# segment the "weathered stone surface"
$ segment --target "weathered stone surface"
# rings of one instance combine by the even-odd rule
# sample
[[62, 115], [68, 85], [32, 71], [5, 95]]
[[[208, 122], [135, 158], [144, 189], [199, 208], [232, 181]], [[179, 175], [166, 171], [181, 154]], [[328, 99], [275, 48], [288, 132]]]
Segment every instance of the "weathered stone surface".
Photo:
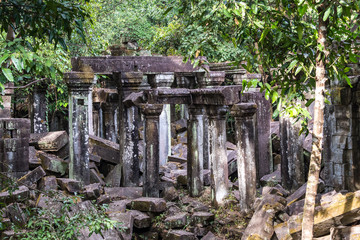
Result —
[[36, 147], [37, 149], [45, 151], [58, 151], [63, 147], [69, 142], [69, 137], [66, 132], [67, 131], [54, 131], [56, 132], [38, 133], [32, 133], [30, 136], [30, 142], [29, 144]]
[[[330, 233], [330, 228], [339, 225], [336, 223], [340, 223], [344, 225], [347, 225], [359, 220], [360, 218], [357, 213], [360, 209], [360, 191], [356, 192], [351, 192], [344, 195], [339, 193], [332, 197], [332, 201], [323, 201], [320, 206], [315, 207], [314, 222], [314, 237], [323, 236]], [[288, 222], [282, 223], [275, 226], [275, 231], [277, 236], [279, 240], [286, 239], [290, 236], [295, 239], [300, 239], [301, 233], [302, 214], [291, 216]]]
[[29, 146], [29, 163], [30, 169], [33, 169], [39, 166], [40, 164], [41, 166], [41, 159], [37, 156], [37, 152], [34, 146]]
[[46, 174], [42, 167], [40, 166], [35, 169], [22, 177], [17, 181], [20, 185], [24, 185], [29, 186], [33, 184], [36, 184], [38, 180], [39, 180], [46, 175]]
[[164, 212], [166, 209], [166, 203], [164, 199], [160, 198], [155, 198], [144, 197], [140, 198], [132, 200], [131, 205], [131, 209], [146, 212]]
[[41, 164], [43, 169], [47, 171], [49, 171], [56, 174], [60, 174], [61, 176], [65, 174], [68, 168], [68, 163], [55, 155], [39, 151], [38, 153], [41, 160]]
[[135, 227], [140, 229], [149, 228], [151, 225], [151, 220], [150, 216], [149, 216], [145, 213], [135, 210], [129, 210], [129, 211], [134, 217], [134, 225]]
[[356, 225], [358, 226], [353, 226], [347, 227], [343, 226], [334, 228], [331, 229], [331, 233], [329, 237], [329, 240], [351, 240], [360, 239], [360, 225]]
[[195, 240], [196, 238], [194, 234], [183, 230], [170, 230], [168, 231], [164, 231], [162, 234], [162, 239], [165, 240]]
[[39, 181], [38, 185], [38, 189], [44, 191], [57, 190], [58, 186], [57, 181], [55, 176], [45, 176]]
[[36, 207], [49, 210], [53, 213], [59, 215], [62, 207], [62, 203], [51, 198], [43, 194], [40, 194], [36, 202]]
[[16, 190], [10, 194], [8, 191], [2, 192], [0, 194], [0, 202], [6, 203], [8, 204], [16, 201], [17, 202], [26, 200], [29, 196], [29, 191], [28, 187], [24, 186], [20, 186], [19, 189]]
[[73, 179], [63, 178], [57, 178], [57, 182], [63, 191], [64, 190], [65, 190], [71, 193], [75, 193], [75, 192], [79, 193], [81, 191], [82, 187], [82, 186], [81, 182]]
[[93, 183], [100, 183], [101, 185], [105, 185], [105, 183], [103, 179], [100, 175], [96, 169], [90, 169], [90, 181], [91, 185]]
[[118, 200], [120, 201], [115, 201], [110, 203], [108, 208], [107, 211], [108, 213], [113, 212], [118, 212], [125, 213], [126, 211], [126, 205], [131, 201], [127, 200]]
[[268, 194], [259, 199], [255, 200], [254, 206], [255, 212], [243, 234], [242, 240], [259, 239], [271, 239], [274, 232], [273, 222], [275, 216], [277, 212], [281, 211], [285, 208], [286, 202], [285, 198], [280, 195], [278, 190], [274, 189], [274, 191], [269, 191], [275, 194]]
[[192, 218], [192, 223], [195, 224], [201, 224], [203, 226], [207, 226], [211, 224], [215, 219], [215, 217], [213, 213], [207, 212], [194, 212], [191, 218]]
[[10, 240], [20, 238], [24, 236], [25, 236], [26, 230], [20, 230], [20, 232], [16, 232], [13, 230], [8, 230], [1, 233], [1, 239], [6, 240]]
[[260, 179], [260, 182], [262, 186], [274, 186], [278, 184], [281, 184], [281, 174], [280, 170], [279, 170], [274, 171], [274, 172], [264, 176]]
[[174, 215], [166, 218], [164, 221], [164, 223], [167, 229], [179, 228], [183, 228], [187, 223], [187, 213], [178, 213]]
[[17, 225], [18, 226], [25, 227], [26, 223], [27, 225], [27, 220], [28, 220], [22, 209], [20, 207], [18, 203], [14, 203], [7, 206], [6, 210], [7, 214], [13, 223]]
[[95, 184], [86, 185], [83, 190], [83, 194], [84, 194], [86, 199], [94, 200], [95, 199], [99, 197], [101, 193], [101, 184], [97, 183], [93, 183]]
[[97, 204], [101, 205], [104, 204], [109, 204], [111, 201], [110, 197], [108, 195], [104, 194], [100, 196], [97, 200]]
[[91, 135], [89, 137], [89, 144], [90, 152], [91, 154], [99, 156], [103, 160], [114, 164], [118, 164], [120, 160], [119, 153], [119, 144], [117, 144], [111, 141], [98, 137]]
[[134, 217], [130, 212], [124, 213], [120, 213], [114, 212], [109, 214], [109, 218], [112, 220], [117, 221], [122, 224], [122, 229], [124, 229], [123, 233], [122, 231], [121, 234], [122, 238], [125, 240], [130, 240], [132, 239], [133, 227], [134, 221]]
[[104, 188], [105, 194], [109, 195], [112, 200], [131, 199], [139, 198], [141, 197], [143, 192], [141, 187], [116, 187], [110, 188], [106, 187]]
[[204, 240], [219, 240], [221, 239], [217, 237], [210, 231], [201, 239]]
[[159, 234], [158, 232], [154, 232], [150, 231], [151, 232], [139, 233], [135, 233], [136, 239], [141, 240], [158, 240], [159, 238]]
[[168, 187], [165, 187], [164, 190], [163, 198], [167, 201], [174, 201], [178, 199], [179, 197], [178, 190], [176, 190], [176, 188], [172, 186]]
[[295, 202], [299, 200], [305, 196], [307, 183], [304, 184], [286, 199], [287, 201], [287, 205], [290, 205]]
[[187, 123], [186, 119], [181, 119], [179, 120], [174, 123], [173, 123], [175, 127], [175, 131], [178, 133], [179, 133], [183, 132], [187, 130]]

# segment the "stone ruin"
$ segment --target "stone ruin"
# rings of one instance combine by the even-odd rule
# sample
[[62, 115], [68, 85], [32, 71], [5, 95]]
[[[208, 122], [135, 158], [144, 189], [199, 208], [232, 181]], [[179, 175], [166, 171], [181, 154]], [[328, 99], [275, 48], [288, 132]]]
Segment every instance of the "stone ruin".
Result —
[[[73, 71], [64, 75], [69, 91], [69, 131], [47, 132], [45, 86], [37, 86], [30, 102], [29, 113], [31, 120], [11, 118], [11, 97], [13, 91], [10, 85], [4, 93], [4, 109], [0, 109], [0, 161], [2, 174], [17, 178], [28, 187], [35, 184], [42, 189], [62, 189], [71, 193], [82, 192], [90, 198], [96, 197], [101, 203], [113, 195], [136, 199], [130, 203], [132, 209], [144, 212], [162, 212], [165, 204], [163, 199], [176, 183], [187, 187], [190, 197], [200, 197], [206, 186], [210, 186], [213, 206], [226, 207], [231, 186], [237, 188], [237, 199], [241, 210], [247, 213], [255, 211], [247, 229], [242, 232], [243, 239], [249, 238], [255, 233], [269, 239], [276, 233], [277, 239], [286, 239], [290, 235], [296, 239], [299, 227], [291, 233], [294, 224], [289, 227], [291, 221], [296, 222], [305, 192], [309, 153], [311, 149], [311, 136], [298, 135], [300, 124], [287, 116], [281, 116], [278, 123], [271, 119], [271, 104], [256, 87], [243, 91], [241, 84], [243, 80], [262, 77], [257, 74], [248, 74], [242, 69], [234, 69], [226, 64], [210, 64], [205, 71], [183, 62], [179, 57], [140, 57], [109, 56], [105, 57], [82, 57], [72, 59]], [[337, 83], [328, 87], [331, 91], [331, 105], [326, 106], [324, 156], [324, 165], [321, 175], [324, 192], [344, 190], [355, 191], [359, 188], [359, 178], [356, 172], [359, 163], [356, 145], [358, 141], [358, 101], [357, 78], [353, 77], [353, 88]], [[180, 114], [180, 124], [187, 132], [181, 136], [187, 146], [185, 157], [173, 155], [174, 123], [174, 109], [176, 105]], [[177, 230], [161, 239], [193, 239], [204, 235]], [[235, 129], [233, 147], [227, 140], [227, 118], [230, 114], [234, 118]], [[122, 216], [120, 220], [129, 223], [130, 229], [122, 238], [131, 239], [134, 219], [147, 217], [138, 213], [134, 217]], [[177, 213], [175, 218], [167, 221], [174, 229], [186, 226], [187, 217]], [[214, 219], [213, 214], [194, 213], [192, 219]], [[171, 163], [181, 165], [183, 170], [174, 171], [169, 175]], [[256, 198], [258, 186], [263, 186], [261, 199]], [[238, 179], [234, 184], [229, 181], [229, 176], [236, 174]], [[100, 195], [99, 187], [106, 184], [105, 195]], [[223, 85], [226, 78], [231, 80], [233, 85]], [[329, 230], [319, 232], [316, 236], [329, 234]], [[348, 211], [356, 211], [360, 206], [356, 205]], [[264, 210], [265, 207], [273, 209], [271, 214]], [[355, 65], [353, 76], [358, 75]], [[332, 204], [327, 202], [326, 208], [331, 208]], [[325, 193], [324, 199], [330, 198]]]

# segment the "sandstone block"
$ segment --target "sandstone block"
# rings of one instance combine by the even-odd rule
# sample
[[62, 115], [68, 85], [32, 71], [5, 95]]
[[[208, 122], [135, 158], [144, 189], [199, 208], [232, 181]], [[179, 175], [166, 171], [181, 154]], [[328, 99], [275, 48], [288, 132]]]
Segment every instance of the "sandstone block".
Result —
[[134, 217], [134, 225], [135, 227], [140, 229], [149, 228], [151, 225], [151, 220], [150, 216], [145, 213], [135, 210], [129, 210], [129, 211]]
[[29, 191], [28, 187], [24, 186], [20, 186], [19, 189], [16, 190], [10, 194], [8, 191], [2, 192], [0, 194], [0, 202], [6, 203], [8, 204], [16, 201], [17, 202], [26, 200], [29, 196]]
[[20, 207], [18, 203], [14, 203], [7, 206], [6, 210], [7, 214], [13, 223], [18, 226], [25, 227], [26, 223], [27, 225], [27, 220], [28, 220], [22, 209]]
[[45, 151], [58, 151], [63, 147], [69, 142], [69, 138], [66, 132], [67, 131], [54, 131], [56, 132], [38, 133], [32, 133], [30, 136], [30, 145], [35, 146], [37, 149]]
[[113, 212], [118, 212], [125, 213], [126, 211], [126, 206], [129, 202], [129, 200], [118, 200], [120, 201], [115, 201], [110, 203], [108, 208], [107, 211], [108, 213]]
[[211, 224], [211, 222], [213, 222], [215, 218], [214, 214], [209, 212], [194, 212], [192, 216], [192, 220], [193, 224], [201, 224], [203, 226], [207, 226]]
[[109, 217], [112, 221], [113, 220], [123, 224], [121, 226], [123, 230], [121, 233], [122, 236], [124, 240], [131, 240], [132, 238], [133, 229], [134, 219], [133, 215], [129, 212], [127, 213], [111, 213], [110, 212]]
[[83, 194], [85, 195], [86, 199], [94, 200], [95, 199], [99, 197], [101, 193], [101, 185], [98, 183], [93, 183], [95, 184], [86, 185], [83, 190]]
[[210, 231], [201, 239], [204, 240], [219, 240], [221, 239], [217, 237]]
[[68, 168], [68, 163], [63, 160], [55, 155], [46, 153], [44, 152], [39, 152], [39, 156], [41, 160], [41, 164], [44, 170], [49, 171], [56, 174], [64, 175], [66, 172]]
[[142, 195], [142, 188], [140, 187], [114, 187], [112, 188], [106, 187], [104, 188], [105, 194], [109, 195], [112, 200], [131, 199], [140, 198]]
[[195, 240], [197, 239], [194, 234], [183, 230], [170, 230], [168, 231], [164, 231], [162, 234], [162, 239], [165, 240]]
[[119, 152], [119, 144], [117, 144], [108, 140], [104, 139], [94, 136], [90, 135], [89, 138], [89, 143], [90, 153], [99, 157], [103, 160], [114, 164], [119, 164], [120, 159]]
[[38, 167], [32, 171], [25, 175], [19, 179], [17, 180], [18, 184], [23, 185], [29, 186], [33, 184], [36, 184], [38, 181], [39, 180], [47, 174], [45, 172], [41, 166], [40, 166]]
[[159, 213], [160, 212], [164, 212], [166, 209], [166, 203], [164, 199], [160, 198], [155, 198], [143, 197], [141, 198], [140, 198], [132, 200], [131, 205], [131, 209], [146, 212], [155, 212]]
[[172, 216], [168, 217], [164, 220], [164, 223], [167, 229], [179, 228], [183, 228], [187, 223], [187, 213], [181, 212], [183, 213], [178, 213]]
[[55, 176], [45, 176], [39, 181], [38, 185], [38, 189], [44, 191], [57, 190], [58, 186], [57, 181]]
[[82, 182], [73, 179], [63, 178], [57, 178], [57, 182], [62, 190], [65, 190], [71, 193], [80, 192], [82, 188], [81, 183]]

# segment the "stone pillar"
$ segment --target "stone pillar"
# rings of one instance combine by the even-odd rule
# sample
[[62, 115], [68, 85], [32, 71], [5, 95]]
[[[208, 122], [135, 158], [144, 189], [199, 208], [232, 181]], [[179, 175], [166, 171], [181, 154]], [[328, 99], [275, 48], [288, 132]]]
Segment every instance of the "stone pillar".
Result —
[[159, 197], [159, 160], [159, 117], [163, 109], [163, 105], [159, 104], [147, 104], [141, 106], [141, 110], [145, 117], [145, 152], [144, 156], [145, 160], [145, 176], [143, 186], [143, 195], [147, 197]]
[[12, 97], [14, 93], [14, 89], [11, 88], [15, 86], [14, 85], [13, 83], [9, 83], [4, 85], [5, 88], [3, 92], [2, 93], [1, 97], [3, 101], [2, 104], [4, 108], [0, 108], [0, 118], [10, 118], [11, 116], [11, 105]]
[[255, 145], [257, 144], [256, 139], [256, 130], [255, 132], [256, 124], [256, 112], [257, 108], [256, 104], [252, 103], [240, 103], [242, 104], [237, 104], [232, 107], [231, 112], [232, 116], [235, 118], [236, 136], [237, 146], [237, 161], [238, 175], [240, 198], [240, 208], [243, 210], [249, 210], [254, 202], [256, 197], [256, 156]]
[[0, 118], [0, 172], [10, 177], [18, 178], [26, 174], [29, 169], [29, 149], [30, 127], [30, 119]]
[[[160, 166], [166, 165], [169, 154], [171, 156], [171, 108], [169, 104], [164, 104], [162, 112], [160, 116], [160, 123], [159, 130], [160, 140], [159, 138], [160, 144]], [[168, 72], [162, 73], [157, 73], [153, 75], [149, 75], [148, 81], [152, 88], [170, 88], [174, 80], [174, 73]]]
[[120, 149], [120, 156], [121, 160], [123, 181], [121, 185], [126, 187], [139, 186], [140, 171], [139, 152], [139, 122], [141, 122], [141, 114], [137, 106], [126, 106], [122, 103], [124, 99], [134, 92], [138, 92], [143, 79], [143, 74], [139, 72], [128, 72], [126, 73], [115, 73], [114, 79], [117, 81], [120, 103], [118, 110], [119, 111], [118, 115], [119, 117], [118, 122]]
[[47, 86], [45, 85], [37, 85], [34, 89], [34, 91], [32, 97], [30, 116], [31, 122], [31, 128], [33, 133], [39, 133], [48, 132], [48, 128], [46, 119], [47, 117], [47, 101], [46, 94]]
[[118, 140], [117, 131], [116, 133], [115, 127], [116, 123], [115, 122], [115, 118], [116, 110], [118, 106], [119, 99], [118, 98], [118, 93], [112, 92], [108, 92], [107, 95], [106, 102], [102, 104], [103, 112], [103, 119], [104, 129], [105, 139], [109, 140], [113, 142], [117, 142]]
[[306, 174], [304, 168], [304, 158], [303, 149], [304, 135], [299, 135], [301, 127], [300, 121], [296, 122], [296, 119], [285, 116], [280, 116], [279, 123], [280, 121], [280, 135], [281, 157], [281, 166], [282, 186], [290, 190], [296, 190], [305, 183], [305, 176]]
[[99, 112], [100, 108], [100, 102], [93, 102], [93, 131], [94, 135], [100, 137], [100, 116]]
[[69, 128], [70, 150], [70, 154], [69, 177], [79, 181], [86, 185], [90, 183], [89, 154], [89, 143], [88, 104], [89, 91], [91, 91], [91, 87], [94, 82], [94, 74], [90, 72], [71, 72], [65, 73], [64, 77], [69, 89]]
[[204, 155], [203, 148], [204, 142], [204, 115], [205, 111], [204, 106], [196, 106], [194, 105], [189, 108], [189, 115], [187, 136], [188, 140], [187, 170], [187, 174], [188, 184], [190, 196], [194, 197], [198, 197], [201, 193], [203, 189], [203, 175], [202, 175]]
[[88, 103], [89, 119], [89, 133], [90, 135], [94, 135], [94, 127], [93, 123], [94, 125], [93, 114], [93, 100], [92, 96], [93, 94], [91, 90], [89, 93], [88, 99]]
[[210, 158], [211, 180], [211, 188], [212, 192], [213, 202], [215, 206], [220, 206], [224, 204], [224, 201], [228, 194], [228, 165], [226, 147], [226, 115], [228, 108], [225, 106], [217, 106], [208, 106], [207, 111], [209, 119], [209, 146], [210, 152], [209, 156]]

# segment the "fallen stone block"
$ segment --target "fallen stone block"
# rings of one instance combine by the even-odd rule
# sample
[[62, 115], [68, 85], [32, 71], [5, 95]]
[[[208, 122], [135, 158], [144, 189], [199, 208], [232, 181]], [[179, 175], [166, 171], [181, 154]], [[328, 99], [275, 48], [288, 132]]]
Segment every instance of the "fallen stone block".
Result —
[[301, 199], [305, 196], [307, 183], [305, 183], [286, 199], [287, 201], [287, 205], [290, 205], [295, 202]]
[[132, 200], [131, 205], [131, 209], [145, 212], [153, 212], [157, 213], [164, 212], [166, 209], [166, 202], [164, 199], [160, 198], [155, 198], [144, 197], [140, 198]]
[[[122, 164], [117, 164], [110, 172], [107, 176], [106, 175], [105, 181], [108, 186], [117, 187], [121, 186], [120, 185], [122, 174]], [[107, 165], [110, 166], [112, 165]]]
[[89, 154], [89, 160], [95, 163], [100, 163], [101, 159], [102, 158], [98, 156], [93, 154]]
[[19, 189], [16, 190], [11, 193], [11, 195], [9, 191], [1, 192], [0, 195], [0, 202], [2, 202], [8, 204], [12, 203], [13, 202], [19, 202], [27, 200], [29, 197], [29, 188], [25, 186], [20, 186]]
[[18, 203], [14, 203], [9, 205], [8, 205], [6, 209], [7, 214], [13, 223], [18, 226], [23, 227], [27, 224], [27, 220], [28, 220], [22, 209], [20, 207]]
[[110, 197], [108, 195], [104, 194], [105, 195], [101, 195], [97, 200], [97, 204], [101, 205], [105, 204], [109, 204], [111, 201]]
[[45, 151], [58, 151], [63, 147], [69, 142], [69, 138], [66, 132], [67, 131], [54, 131], [56, 132], [38, 133], [33, 133], [30, 135], [30, 139], [29, 143], [31, 146], [35, 146], [37, 149]]
[[116, 212], [125, 213], [126, 211], [126, 205], [131, 201], [129, 200], [118, 200], [120, 201], [115, 201], [110, 203], [108, 209], [106, 211], [107, 213]]
[[67, 144], [60, 149], [60, 150], [52, 152], [52, 154], [53, 154], [59, 157], [60, 158], [65, 159], [69, 157], [70, 150], [70, 146], [69, 143]]
[[65, 174], [68, 168], [68, 163], [63, 160], [55, 155], [43, 152], [39, 152], [39, 156], [41, 160], [41, 164], [43, 169], [52, 173], [56, 174], [60, 174], [61, 176]]
[[187, 213], [181, 212], [183, 213], [178, 213], [172, 216], [166, 218], [164, 221], [165, 226], [167, 229], [182, 228], [187, 225]]
[[243, 240], [258, 239], [271, 239], [274, 233], [274, 228], [273, 224], [276, 214], [284, 209], [286, 205], [286, 201], [284, 197], [280, 196], [279, 191], [274, 189], [274, 194], [267, 194], [260, 199], [256, 199], [254, 206], [255, 211], [248, 225], [245, 230], [241, 239]]
[[160, 233], [156, 232], [148, 231], [150, 232], [140, 233], [135, 233], [135, 239], [140, 240], [158, 240], [159, 238], [159, 234]]
[[145, 213], [135, 210], [131, 210], [127, 211], [129, 212], [133, 215], [134, 219], [134, 226], [139, 229], [149, 228], [151, 225], [151, 220], [150, 216]]
[[129, 212], [127, 213], [110, 213], [109, 216], [110, 219], [118, 222], [121, 223], [121, 227], [123, 230], [121, 233], [122, 238], [125, 240], [131, 240], [132, 238], [133, 229], [134, 219], [133, 215]]
[[82, 189], [81, 182], [73, 179], [63, 178], [57, 178], [57, 182], [61, 189], [64, 190], [65, 190], [71, 193], [79, 193], [81, 190]]
[[[322, 201], [320, 205], [315, 207], [314, 222], [314, 237], [318, 237], [326, 235], [330, 233], [330, 228], [336, 226], [338, 222], [344, 225], [348, 225], [359, 220], [360, 220], [360, 217], [358, 213], [360, 209], [360, 191], [344, 194], [338, 193], [332, 197], [332, 201]], [[302, 213], [301, 214], [292, 216], [290, 218], [287, 222], [276, 225], [275, 228], [276, 235], [279, 240], [286, 239], [290, 237], [294, 239], [300, 239], [301, 235]]]
[[36, 184], [40, 179], [46, 175], [46, 174], [42, 167], [40, 166], [35, 169], [22, 177], [17, 181], [19, 185], [22, 185], [29, 186], [33, 184]]
[[162, 234], [162, 239], [165, 240], [195, 240], [197, 239], [195, 235], [192, 233], [182, 230], [171, 230], [167, 231], [164, 231]]
[[185, 119], [181, 119], [179, 120], [174, 123], [172, 124], [174, 124], [176, 133], [181, 133], [186, 131], [187, 129], [187, 120]]
[[264, 176], [260, 179], [260, 184], [263, 186], [274, 186], [278, 184], [281, 184], [281, 174], [280, 170], [279, 170], [274, 171], [274, 172]]
[[47, 209], [54, 214], [55, 214], [58, 216], [60, 216], [61, 209], [63, 205], [62, 203], [58, 201], [43, 194], [40, 194], [36, 202], [36, 207], [43, 209]]
[[106, 195], [110, 196], [111, 200], [115, 200], [130, 199], [140, 198], [142, 195], [143, 189], [140, 187], [105, 187], [104, 190]]
[[44, 191], [49, 191], [53, 190], [53, 191], [57, 190], [58, 186], [57, 181], [55, 176], [45, 176], [39, 181], [38, 185], [38, 189]]
[[227, 150], [235, 150], [236, 151], [237, 150], [237, 146], [234, 144], [228, 141], [227, 140], [226, 145]]
[[37, 151], [34, 146], [29, 146], [29, 165], [30, 169], [33, 169], [41, 165], [41, 160], [37, 155]]
[[207, 212], [209, 211], [209, 207], [202, 203], [198, 201], [194, 200], [190, 201], [188, 206], [187, 207], [187, 211], [190, 212]]
[[98, 171], [95, 169], [90, 169], [90, 183], [100, 183], [101, 185], [105, 185], [105, 183], [103, 179], [100, 175]]
[[165, 187], [163, 193], [163, 198], [167, 201], [174, 201], [178, 199], [179, 197], [178, 190], [176, 190], [176, 188], [172, 186], [168, 186], [170, 187]]
[[187, 159], [182, 157], [171, 155], [173, 156], [168, 156], [168, 162], [181, 163], [186, 163], [187, 161]]
[[119, 164], [120, 163], [119, 150], [119, 144], [117, 144], [108, 140], [98, 137], [91, 135], [89, 137], [89, 144], [90, 152], [91, 154], [99, 156], [102, 160], [115, 164]]
[[207, 212], [194, 212], [192, 216], [192, 223], [195, 224], [201, 224], [203, 226], [207, 226], [211, 224], [215, 219], [215, 217], [213, 213]]
[[101, 190], [101, 184], [97, 183], [93, 183], [95, 184], [86, 185], [83, 190], [82, 192], [85, 196], [86, 200], [87, 199], [93, 200], [98, 198], [99, 196], [100, 198]]

